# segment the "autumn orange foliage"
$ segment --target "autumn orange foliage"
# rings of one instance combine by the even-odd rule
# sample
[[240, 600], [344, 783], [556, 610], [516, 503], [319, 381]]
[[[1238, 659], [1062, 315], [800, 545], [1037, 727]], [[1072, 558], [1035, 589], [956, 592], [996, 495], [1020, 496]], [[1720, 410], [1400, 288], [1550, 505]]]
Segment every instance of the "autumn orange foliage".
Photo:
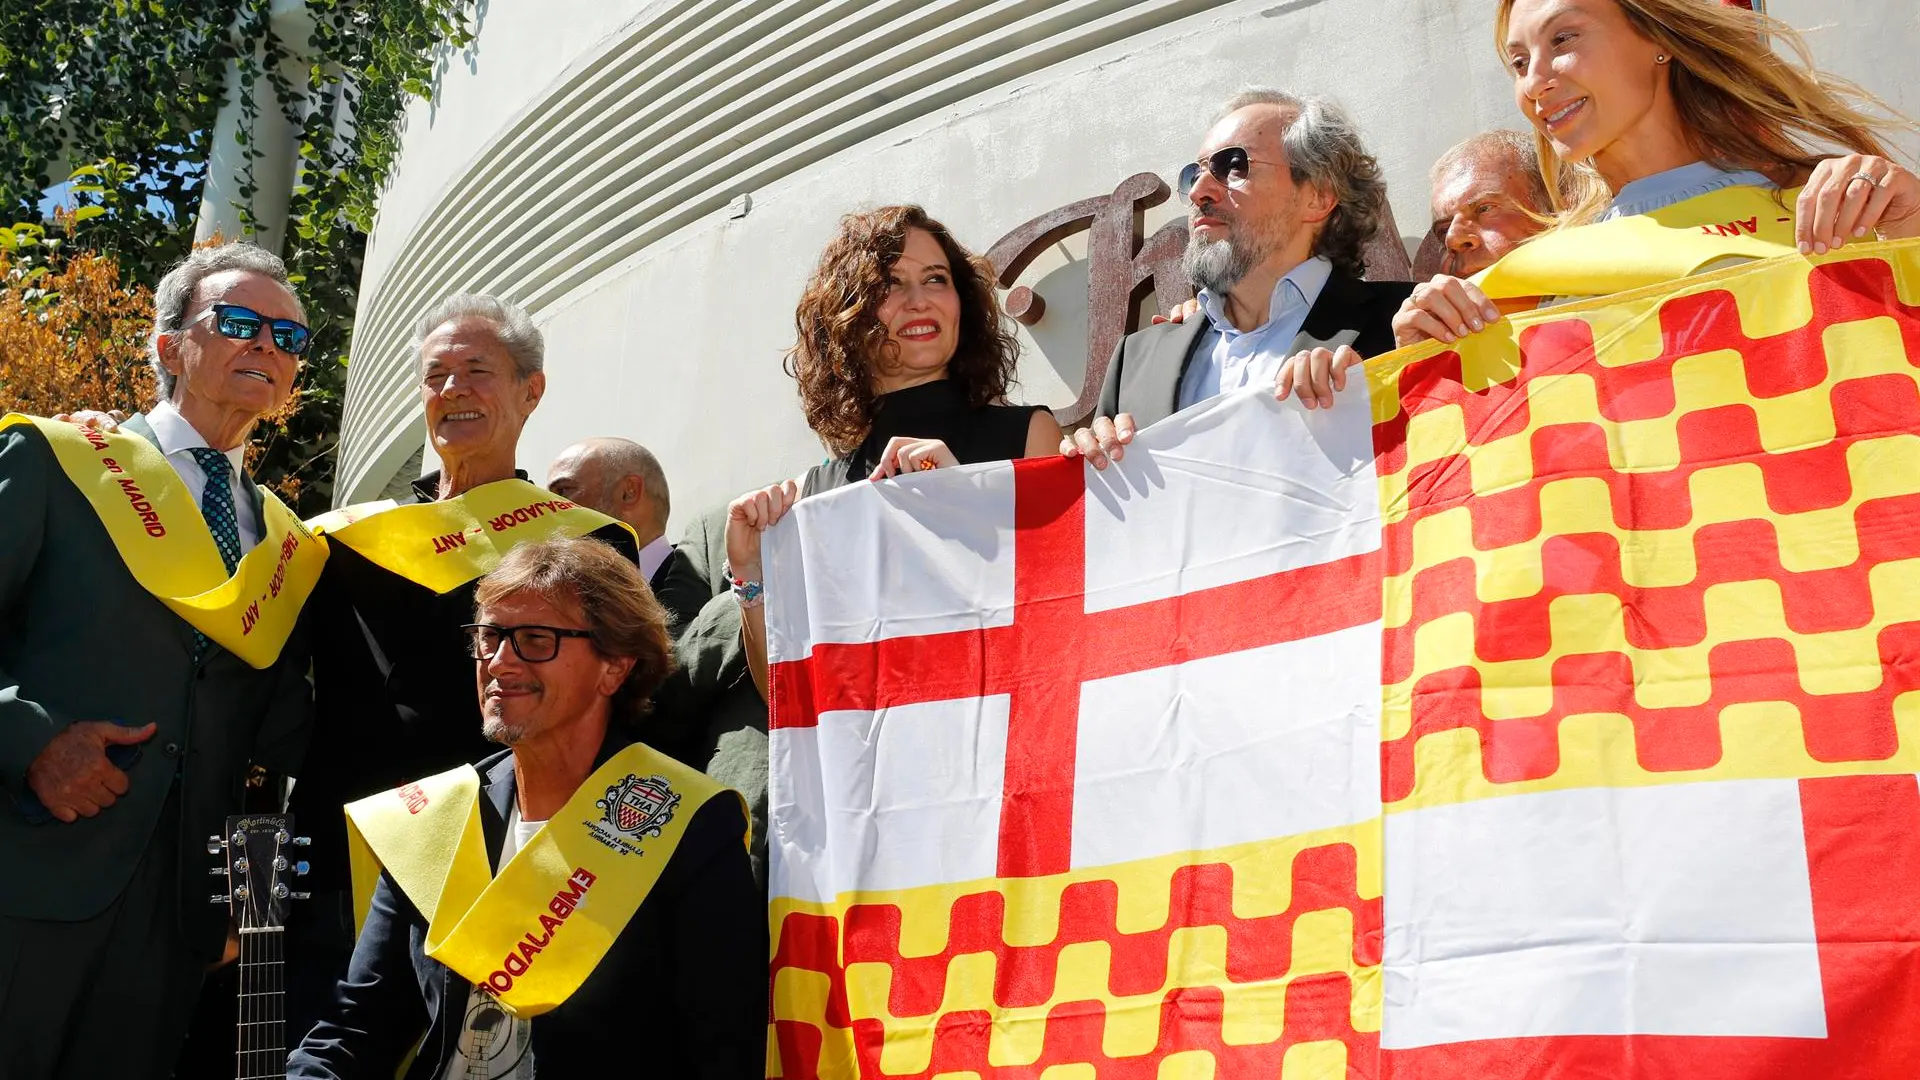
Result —
[[123, 286], [117, 265], [109, 256], [82, 253], [63, 260], [58, 269], [24, 265], [0, 250], [0, 410], [46, 415], [82, 407], [139, 412], [153, 401], [154, 383], [146, 362], [147, 337], [152, 326], [152, 295], [145, 286]]
[[[110, 256], [82, 252], [61, 260], [58, 270], [43, 267], [37, 259], [27, 266], [0, 249], [0, 413], [14, 411], [43, 416], [85, 409], [133, 414], [147, 410], [155, 400], [155, 384], [148, 362], [148, 340], [152, 326], [152, 293], [148, 287], [122, 285], [117, 264]], [[271, 440], [300, 406], [302, 394], [298, 387], [283, 408], [265, 415], [247, 449], [247, 465], [252, 468], [263, 454], [264, 440]], [[298, 500], [303, 484], [298, 477], [285, 476], [266, 480], [290, 504]]]

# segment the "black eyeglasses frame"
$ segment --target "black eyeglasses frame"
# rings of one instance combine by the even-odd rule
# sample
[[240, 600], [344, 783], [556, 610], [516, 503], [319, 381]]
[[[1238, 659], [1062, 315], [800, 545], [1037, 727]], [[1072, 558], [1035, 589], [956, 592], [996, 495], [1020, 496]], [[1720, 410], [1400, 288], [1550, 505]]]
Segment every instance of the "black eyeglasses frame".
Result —
[[[497, 657], [499, 650], [497, 643], [488, 655], [479, 655], [480, 642], [477, 631], [488, 630], [498, 635], [500, 641], [507, 643], [519, 659], [527, 663], [544, 663], [555, 660], [566, 638], [594, 638], [590, 630], [532, 624], [510, 626], [482, 623], [461, 624], [460, 629], [466, 633], [468, 655], [477, 662], [487, 662]], [[538, 658], [527, 656], [520, 636], [522, 631], [540, 631], [554, 635], [554, 649], [549, 655]]]

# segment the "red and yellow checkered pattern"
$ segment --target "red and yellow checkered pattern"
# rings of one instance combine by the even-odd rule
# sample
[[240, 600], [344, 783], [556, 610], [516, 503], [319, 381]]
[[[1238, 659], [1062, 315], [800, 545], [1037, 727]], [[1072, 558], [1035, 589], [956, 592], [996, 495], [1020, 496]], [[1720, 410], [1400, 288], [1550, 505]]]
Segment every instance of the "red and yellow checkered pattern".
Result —
[[1383, 788], [1389, 811], [1524, 791], [1731, 779], [1920, 771], [1920, 543], [1920, 248], [1884, 245], [1724, 272], [1656, 290], [1522, 316], [1512, 338], [1483, 333], [1461, 344], [1396, 354], [1371, 370], [1386, 557]]
[[[1512, 331], [1397, 353], [1369, 366], [1383, 531], [1382, 794], [1387, 814], [1527, 791], [1750, 778], [1817, 778], [1920, 773], [1920, 278], [1920, 244], [1888, 244], [1806, 260], [1790, 258], [1514, 319]], [[1118, 1080], [1251, 1077], [1312, 1080], [1416, 1074], [1382, 1051], [1382, 823], [1084, 870], [843, 896], [833, 903], [774, 901], [769, 1078]], [[1544, 1041], [1537, 1053], [1575, 1055], [1632, 1054], [1630, 1042]], [[1836, 1038], [1851, 1030], [1850, 981], [1828, 992]], [[1503, 1062], [1511, 1047], [1493, 1042], [1459, 1051]], [[1854, 941], [1850, 923], [1823, 928], [1822, 943]]]
[[993, 880], [858, 896], [835, 906], [777, 901], [774, 910], [773, 1010], [768, 1075], [789, 1080], [820, 1078], [1093, 1078], [1108, 1080], [1251, 1076], [1320, 1080], [1372, 1075], [1380, 1021], [1381, 867], [1378, 822], [1363, 826], [1041, 878]]

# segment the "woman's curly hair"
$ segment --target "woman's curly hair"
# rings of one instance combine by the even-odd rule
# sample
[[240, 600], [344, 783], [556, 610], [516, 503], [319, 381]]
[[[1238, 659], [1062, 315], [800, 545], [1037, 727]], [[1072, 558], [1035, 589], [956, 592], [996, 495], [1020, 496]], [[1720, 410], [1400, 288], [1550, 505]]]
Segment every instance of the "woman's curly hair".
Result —
[[945, 227], [916, 205], [894, 205], [843, 216], [837, 237], [826, 247], [795, 311], [797, 342], [786, 355], [785, 370], [796, 379], [807, 423], [833, 454], [842, 456], [858, 447], [872, 427], [873, 376], [886, 362], [891, 343], [877, 312], [891, 289], [890, 271], [904, 250], [910, 229], [923, 229], [937, 240], [946, 256], [961, 303], [957, 345], [947, 376], [961, 389], [974, 408], [1003, 400], [1015, 379], [1018, 344], [1002, 318], [991, 267], [958, 244]]

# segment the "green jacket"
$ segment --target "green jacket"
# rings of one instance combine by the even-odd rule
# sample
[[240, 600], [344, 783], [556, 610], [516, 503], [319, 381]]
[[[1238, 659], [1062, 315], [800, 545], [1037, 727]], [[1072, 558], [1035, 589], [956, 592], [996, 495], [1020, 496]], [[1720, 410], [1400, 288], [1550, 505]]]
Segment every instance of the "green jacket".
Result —
[[[135, 581], [90, 504], [68, 480], [43, 437], [28, 426], [0, 432], [0, 641], [0, 867], [0, 916], [43, 920], [81, 920], [97, 915], [121, 894], [146, 849], [156, 842], [178, 851], [180, 924], [188, 940], [212, 958], [224, 942], [227, 910], [207, 901], [214, 888], [206, 842], [240, 806], [247, 763], [295, 774], [312, 718], [304, 635], [297, 629], [275, 666], [256, 671], [217, 645], [196, 665], [193, 629]], [[154, 721], [158, 727], [127, 766], [130, 790], [96, 816], [65, 824], [49, 818], [25, 782], [29, 766], [54, 736], [79, 720], [113, 720], [135, 726]], [[169, 792], [179, 784], [178, 839], [156, 834]], [[142, 417], [122, 429], [153, 439]], [[258, 510], [261, 496], [250, 480], [243, 481]]]
[[744, 795], [752, 818], [750, 853], [756, 882], [765, 883], [767, 851], [768, 709], [748, 674], [738, 605], [723, 574], [726, 507], [696, 517], [676, 549], [688, 559], [691, 571], [708, 582], [711, 597], [677, 636], [675, 652], [680, 668], [663, 697], [662, 730], [646, 741]]

